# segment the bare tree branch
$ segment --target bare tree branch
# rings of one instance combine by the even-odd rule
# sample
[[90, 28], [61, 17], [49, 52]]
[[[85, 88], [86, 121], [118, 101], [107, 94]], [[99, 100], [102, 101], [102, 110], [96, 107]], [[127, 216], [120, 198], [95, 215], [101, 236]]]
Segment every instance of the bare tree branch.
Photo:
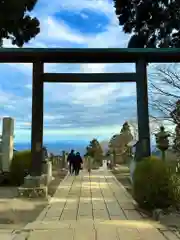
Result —
[[149, 75], [149, 98], [150, 106], [153, 111], [153, 117], [158, 118], [160, 116], [167, 120], [171, 122], [173, 122], [173, 120], [171, 116], [170, 117], [170, 112], [174, 109], [175, 105], [175, 103], [179, 98], [180, 100], [180, 71], [178, 67], [179, 66], [176, 62], [176, 64], [170, 64], [167, 68], [164, 64], [164, 66], [157, 66], [154, 68], [154, 72]]

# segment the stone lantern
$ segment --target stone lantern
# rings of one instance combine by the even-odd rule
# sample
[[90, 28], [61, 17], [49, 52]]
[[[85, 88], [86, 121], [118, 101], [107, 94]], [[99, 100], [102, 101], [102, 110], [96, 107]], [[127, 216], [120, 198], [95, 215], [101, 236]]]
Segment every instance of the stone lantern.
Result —
[[155, 133], [156, 140], [156, 144], [157, 148], [161, 151], [162, 155], [162, 160], [166, 161], [165, 160], [165, 152], [169, 147], [169, 139], [167, 139], [171, 136], [170, 135], [167, 131], [166, 133], [164, 126], [162, 126], [161, 125], [160, 130], [156, 135]]

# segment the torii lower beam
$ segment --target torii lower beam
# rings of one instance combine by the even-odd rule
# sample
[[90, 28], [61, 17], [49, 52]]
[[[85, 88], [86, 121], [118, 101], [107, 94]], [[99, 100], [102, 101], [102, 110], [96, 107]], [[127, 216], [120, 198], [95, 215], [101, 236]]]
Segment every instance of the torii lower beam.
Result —
[[116, 82], [136, 82], [137, 77], [136, 74], [137, 73], [44, 73], [43, 76], [43, 82], [55, 82], [74, 83], [72, 82], [81, 83], [103, 83], [107, 82], [111, 83]]

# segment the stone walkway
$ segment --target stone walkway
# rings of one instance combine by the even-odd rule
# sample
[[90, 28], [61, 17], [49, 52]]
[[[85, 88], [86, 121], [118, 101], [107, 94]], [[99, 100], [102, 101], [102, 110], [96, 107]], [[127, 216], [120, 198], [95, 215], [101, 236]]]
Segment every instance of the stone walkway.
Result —
[[[78, 177], [71, 176], [67, 176], [63, 182], [59, 186], [48, 207], [45, 208], [34, 222], [30, 223], [21, 231], [16, 233], [12, 239], [15, 240], [47, 240], [57, 240], [61, 239], [66, 240], [138, 240], [175, 240], [179, 239], [177, 234], [154, 222], [152, 222], [135, 210], [131, 197], [123, 187], [109, 171], [93, 171], [90, 177], [87, 172], [83, 171]], [[0, 234], [0, 239], [11, 239], [1, 237]]]

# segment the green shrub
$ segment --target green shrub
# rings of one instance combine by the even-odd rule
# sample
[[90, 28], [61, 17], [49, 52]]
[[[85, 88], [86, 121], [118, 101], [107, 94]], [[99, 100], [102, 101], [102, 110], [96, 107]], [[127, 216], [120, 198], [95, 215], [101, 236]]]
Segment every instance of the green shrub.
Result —
[[149, 156], [151, 157], [145, 158], [143, 159], [146, 160], [152, 160], [150, 161], [158, 160], [162, 160], [162, 159], [154, 155]]
[[176, 204], [179, 199], [179, 194], [177, 180], [174, 173], [169, 168], [167, 164], [158, 158], [156, 160], [153, 156], [153, 162], [151, 158], [147, 158], [137, 163], [133, 178], [133, 191], [134, 197], [138, 204], [142, 207], [148, 209], [162, 208], [163, 209]]
[[11, 181], [13, 185], [19, 185], [23, 184], [25, 175], [28, 175], [31, 165], [31, 151], [29, 150], [25, 150], [27, 151], [23, 151], [14, 153], [13, 160], [12, 160], [10, 173], [11, 177]]

